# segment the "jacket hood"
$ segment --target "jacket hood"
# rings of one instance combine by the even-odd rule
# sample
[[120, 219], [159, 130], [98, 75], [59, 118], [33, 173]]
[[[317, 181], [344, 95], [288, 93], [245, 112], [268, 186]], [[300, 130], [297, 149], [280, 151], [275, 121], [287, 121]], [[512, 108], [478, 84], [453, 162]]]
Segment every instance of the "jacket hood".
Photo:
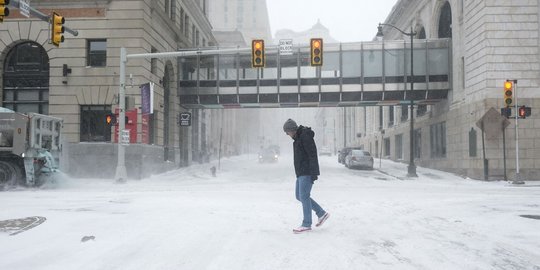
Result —
[[315, 134], [313, 130], [309, 127], [306, 127], [301, 125], [298, 127], [296, 139], [297, 138], [301, 136], [308, 136], [312, 138], [314, 138]]

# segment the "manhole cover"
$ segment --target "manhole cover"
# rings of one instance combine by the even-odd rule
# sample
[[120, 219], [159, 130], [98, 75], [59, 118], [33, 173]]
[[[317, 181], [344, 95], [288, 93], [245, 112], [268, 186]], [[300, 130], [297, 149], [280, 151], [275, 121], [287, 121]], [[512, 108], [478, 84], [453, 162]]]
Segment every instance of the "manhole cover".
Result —
[[15, 235], [23, 232], [33, 228], [41, 224], [46, 221], [46, 217], [33, 216], [35, 217], [30, 217], [18, 219], [6, 220], [0, 221], [0, 232], [7, 232], [11, 235]]
[[522, 217], [527, 218], [540, 220], [540, 215], [519, 215]]

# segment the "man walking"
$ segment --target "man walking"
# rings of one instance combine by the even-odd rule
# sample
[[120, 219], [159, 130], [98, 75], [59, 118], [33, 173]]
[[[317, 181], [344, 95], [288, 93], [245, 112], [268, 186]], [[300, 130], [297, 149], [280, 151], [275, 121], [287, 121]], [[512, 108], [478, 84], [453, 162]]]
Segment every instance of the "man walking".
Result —
[[316, 227], [321, 226], [327, 219], [329, 215], [319, 204], [310, 197], [310, 194], [314, 181], [318, 179], [319, 172], [319, 168], [316, 145], [314, 139], [314, 132], [310, 127], [298, 126], [294, 120], [288, 119], [284, 124], [283, 128], [284, 132], [294, 140], [293, 146], [294, 154], [294, 166], [297, 179], [295, 192], [297, 201], [298, 200], [302, 203], [303, 215], [303, 221], [300, 227], [293, 229], [293, 233], [300, 233], [310, 231], [312, 223], [312, 215], [311, 211], [313, 210], [319, 218]]

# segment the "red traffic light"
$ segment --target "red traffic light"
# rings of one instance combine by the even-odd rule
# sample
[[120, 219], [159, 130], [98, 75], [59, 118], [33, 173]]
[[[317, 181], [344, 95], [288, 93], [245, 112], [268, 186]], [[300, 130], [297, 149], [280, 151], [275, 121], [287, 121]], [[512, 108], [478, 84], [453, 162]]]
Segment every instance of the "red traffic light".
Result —
[[107, 125], [112, 125], [116, 124], [116, 116], [113, 114], [107, 114], [105, 117], [105, 121]]
[[519, 117], [524, 119], [529, 116], [531, 115], [531, 108], [529, 107], [524, 106], [520, 106], [518, 110], [518, 115]]

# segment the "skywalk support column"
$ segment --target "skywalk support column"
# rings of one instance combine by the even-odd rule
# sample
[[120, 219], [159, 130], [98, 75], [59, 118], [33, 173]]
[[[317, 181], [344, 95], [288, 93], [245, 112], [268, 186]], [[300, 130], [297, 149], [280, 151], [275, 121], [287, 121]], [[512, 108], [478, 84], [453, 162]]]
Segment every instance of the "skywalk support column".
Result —
[[117, 182], [122, 183], [126, 182], [127, 178], [127, 172], [125, 164], [125, 146], [121, 143], [122, 137], [122, 133], [125, 128], [125, 72], [127, 57], [126, 49], [123, 46], [120, 50], [120, 77], [119, 81], [120, 85], [119, 92], [119, 114], [118, 143], [117, 141], [118, 149], [118, 158], [115, 179]]

